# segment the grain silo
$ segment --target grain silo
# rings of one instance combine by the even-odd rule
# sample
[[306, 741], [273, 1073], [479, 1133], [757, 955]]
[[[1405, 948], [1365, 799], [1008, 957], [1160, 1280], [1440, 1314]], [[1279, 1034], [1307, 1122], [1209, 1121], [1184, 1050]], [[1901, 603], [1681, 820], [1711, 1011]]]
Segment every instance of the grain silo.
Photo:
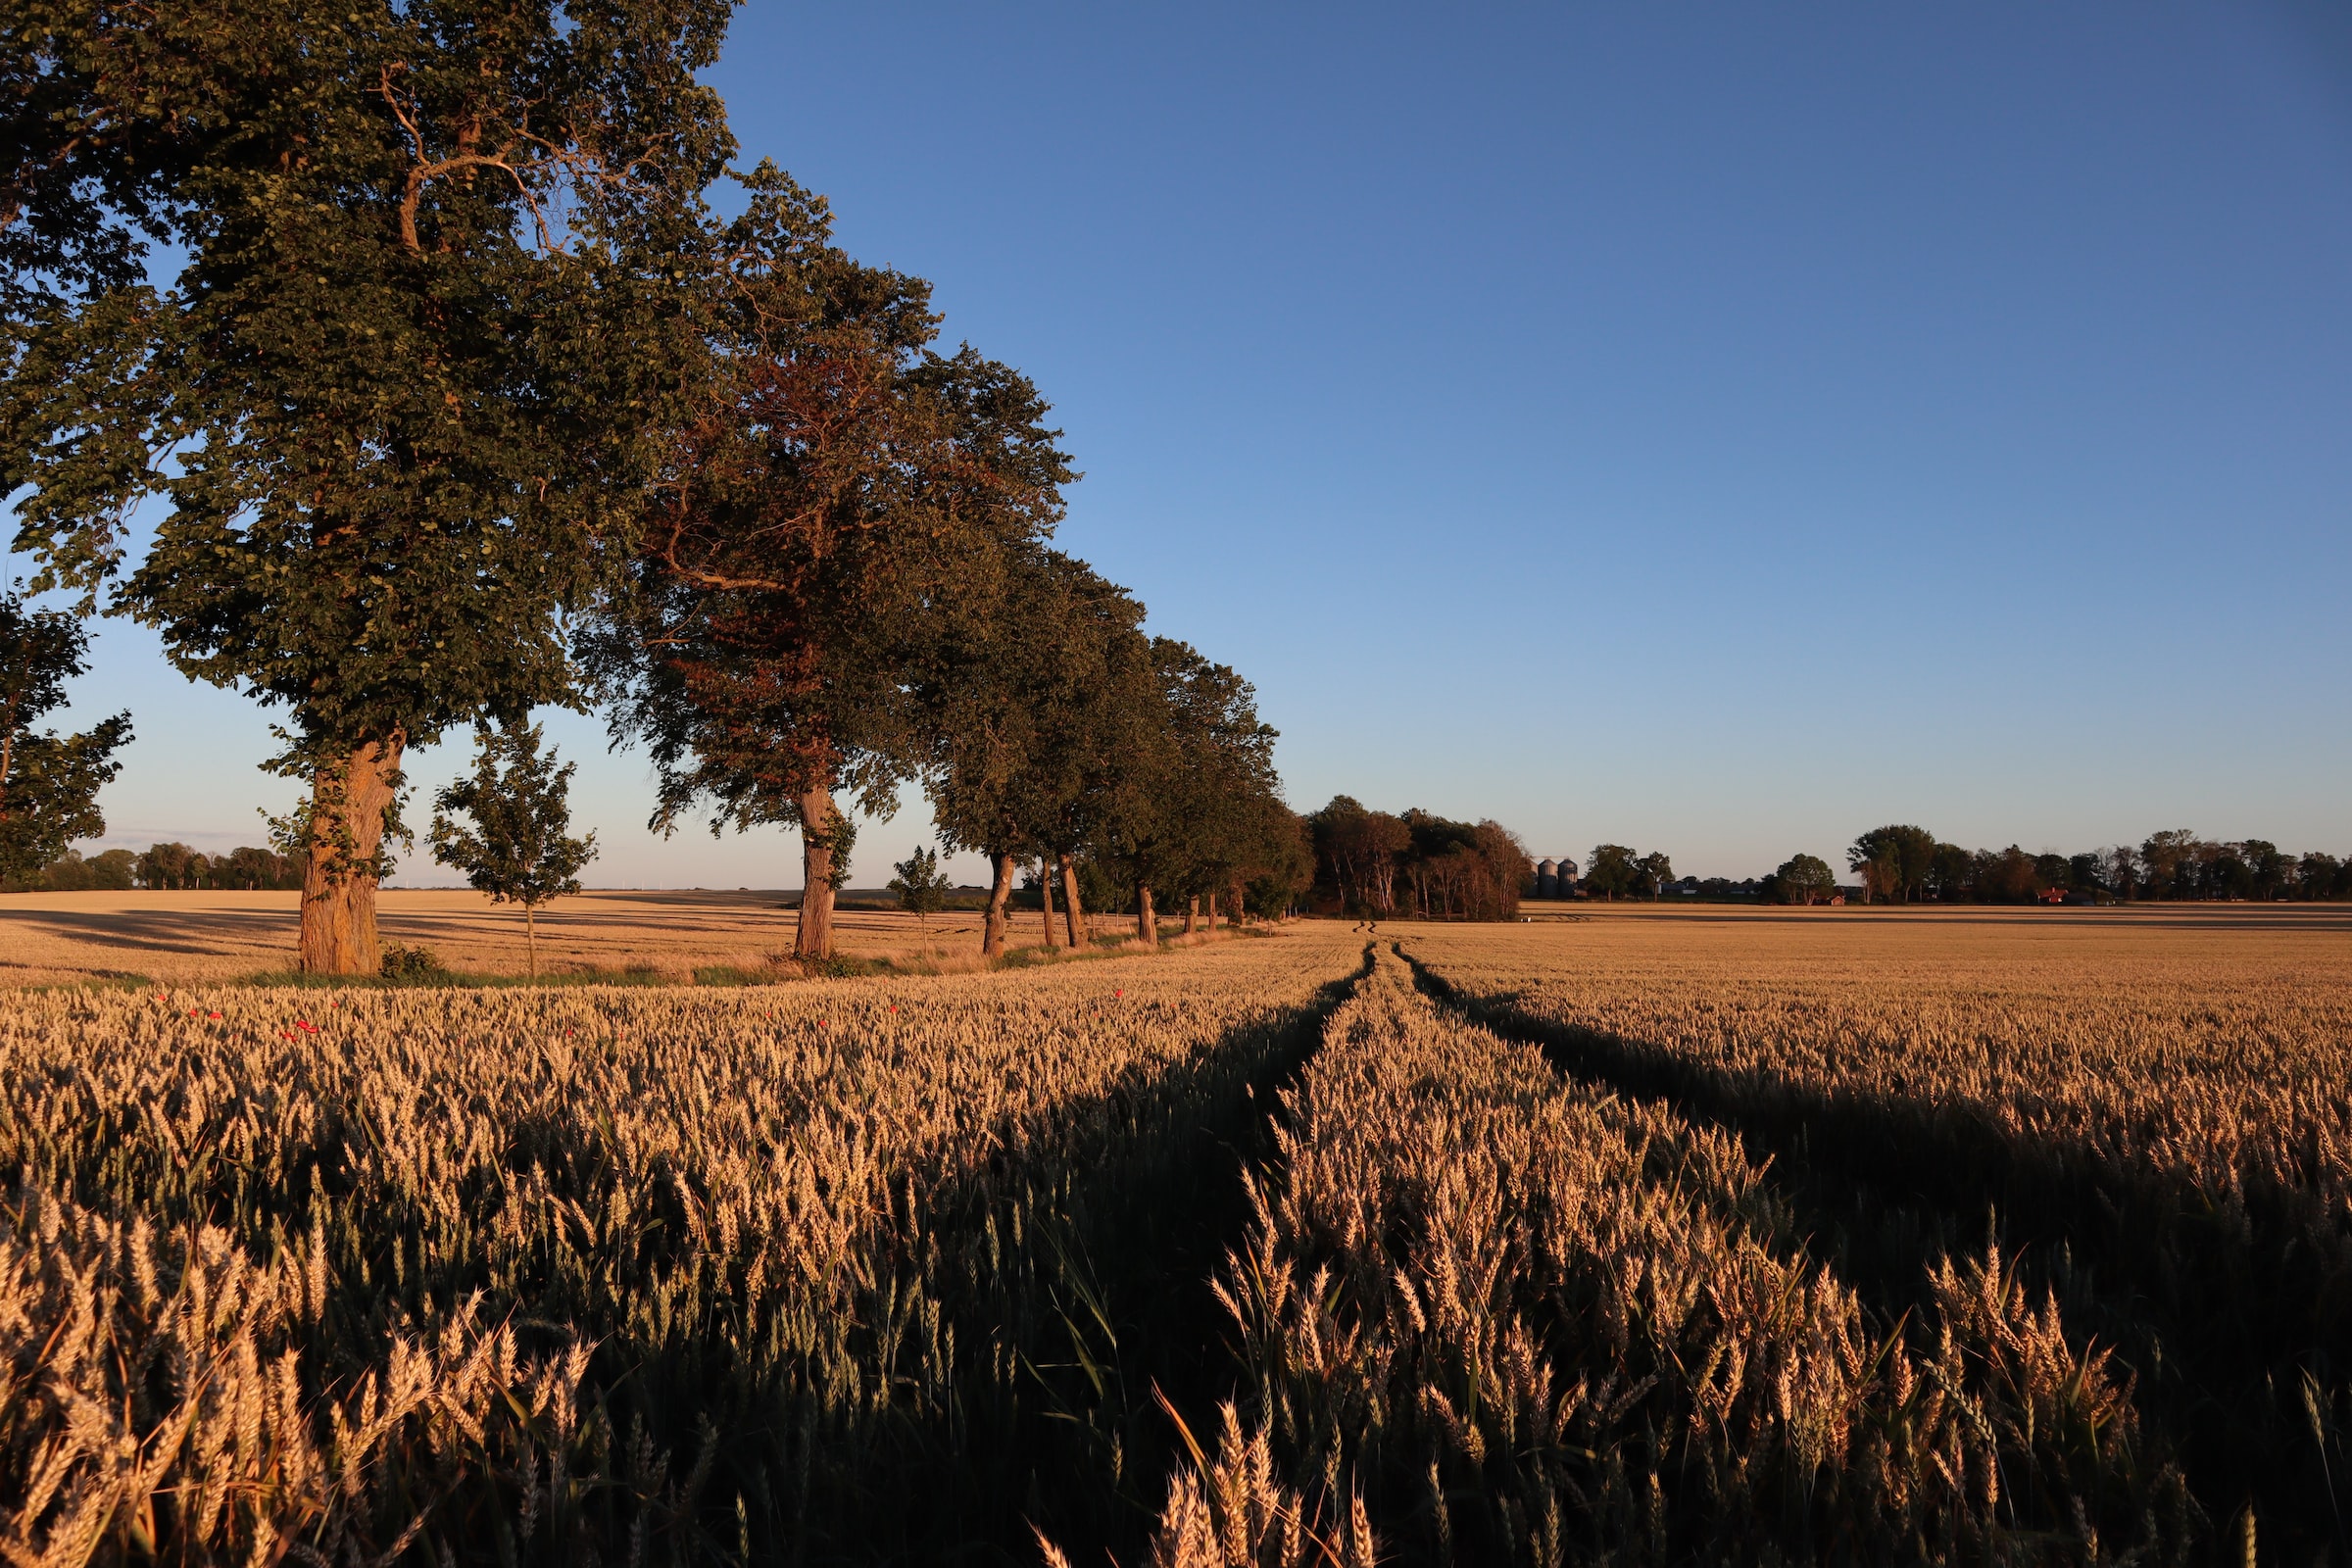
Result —
[[1558, 898], [1557, 870], [1555, 861], [1547, 858], [1538, 862], [1536, 880], [1536, 898], [1548, 900]]

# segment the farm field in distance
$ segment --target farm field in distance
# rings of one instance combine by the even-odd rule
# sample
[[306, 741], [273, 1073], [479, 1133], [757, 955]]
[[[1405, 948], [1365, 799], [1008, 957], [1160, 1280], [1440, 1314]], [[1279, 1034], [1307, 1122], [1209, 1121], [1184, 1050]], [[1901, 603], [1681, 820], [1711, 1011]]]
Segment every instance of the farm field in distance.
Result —
[[[218, 983], [293, 969], [301, 895], [293, 892], [132, 892], [21, 893], [0, 898], [0, 986], [147, 980], [176, 985]], [[638, 971], [681, 980], [697, 968], [758, 969], [792, 947], [792, 916], [782, 906], [798, 896], [770, 891], [592, 891], [551, 902], [537, 915], [543, 974], [553, 979]], [[379, 926], [386, 944], [428, 946], [456, 974], [521, 976], [527, 969], [521, 911], [466, 889], [392, 889], [379, 894]], [[902, 912], [844, 907], [836, 917], [840, 951], [852, 956], [914, 958], [975, 948], [981, 916], [973, 911], [948, 909], [923, 924]], [[1033, 910], [1013, 927], [1015, 942], [1040, 942], [1039, 914]], [[1096, 921], [1099, 930], [1132, 929], [1132, 921]]]
[[[60, 986], [0, 995], [0, 1544], [26, 1560], [126, 1560], [166, 1537], [222, 1558], [270, 1560], [290, 1543], [337, 1561], [1003, 1561], [1184, 1565], [1626, 1562], [2346, 1562], [2352, 1357], [2352, 912], [2260, 906], [2080, 910], [1531, 906], [1524, 925], [1295, 922], [1198, 947], [1039, 968], [763, 985], [440, 989]], [[679, 968], [783, 946], [773, 895], [600, 895], [583, 905]], [[491, 968], [474, 937], [512, 916], [389, 894], [385, 933]], [[206, 895], [96, 897], [183, 911], [170, 956], [240, 975], [268, 965], [203, 924]], [[0, 904], [10, 962], [68, 900]], [[913, 948], [909, 916], [853, 914], [853, 951]], [[153, 953], [122, 953], [117, 967], [161, 978]]]

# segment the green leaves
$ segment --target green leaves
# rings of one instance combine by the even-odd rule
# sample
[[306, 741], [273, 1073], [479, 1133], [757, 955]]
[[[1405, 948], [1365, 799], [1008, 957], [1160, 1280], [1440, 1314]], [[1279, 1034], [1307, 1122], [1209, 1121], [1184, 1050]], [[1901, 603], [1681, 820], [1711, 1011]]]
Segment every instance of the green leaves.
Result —
[[132, 739], [128, 713], [103, 719], [88, 732], [65, 736], [33, 729], [34, 721], [66, 703], [65, 682], [86, 670], [86, 634], [72, 616], [58, 612], [26, 611], [21, 597], [0, 593], [0, 881], [22, 881], [64, 856], [72, 840], [103, 835], [106, 823], [96, 805], [97, 792], [121, 770], [114, 754]]
[[[649, 413], [648, 389], [680, 384], [676, 260], [700, 253], [701, 191], [730, 152], [720, 104], [692, 75], [713, 53], [729, 7], [701, 0], [628, 0], [570, 9], [536, 0], [446, 0], [344, 14], [212, 0], [153, 14], [77, 13], [24, 31], [31, 72], [53, 98], [108, 130], [81, 185], [17, 174], [31, 230], [54, 236], [18, 256], [0, 421], [0, 482], [24, 488], [18, 545], [41, 560], [44, 585], [118, 586], [117, 607], [157, 627], [181, 670], [289, 708], [305, 759], [317, 762], [394, 734], [427, 742], [448, 725], [565, 697], [571, 683], [555, 617], [585, 606], [631, 529], [675, 394]], [[152, 549], [124, 578], [121, 517], [150, 494], [169, 501]], [[185, 263], [168, 289], [137, 281], [142, 234], [172, 244]], [[356, 591], [386, 576], [401, 592]]]
[[121, 764], [112, 755], [133, 738], [128, 713], [122, 713], [102, 720], [85, 733], [61, 737], [47, 732], [17, 739], [5, 781], [0, 783], [0, 880], [24, 878], [63, 856], [72, 840], [103, 835], [106, 822], [96, 804], [96, 793], [119, 773]]
[[925, 919], [945, 906], [946, 896], [952, 886], [951, 880], [940, 868], [937, 853], [925, 846], [916, 846], [907, 860], [893, 864], [897, 874], [887, 887], [898, 897], [902, 908]]
[[801, 820], [802, 802], [817, 790], [848, 790], [869, 813], [888, 814], [900, 784], [924, 760], [919, 687], [959, 606], [981, 620], [996, 612], [1008, 557], [1040, 540], [1060, 514], [1059, 486], [1074, 475], [1044, 420], [1048, 407], [1026, 378], [966, 349], [947, 358], [929, 352], [938, 326], [926, 281], [859, 264], [832, 245], [826, 204], [766, 163], [743, 178], [751, 205], [720, 236], [710, 266], [718, 283], [702, 318], [695, 397], [625, 589], [607, 600], [584, 652], [604, 693], [615, 699], [615, 738], [646, 741], [662, 780], [657, 826], [707, 806], [715, 829]]
[[578, 839], [568, 837], [568, 782], [577, 764], [557, 765], [554, 750], [540, 755], [541, 727], [510, 725], [477, 729], [478, 756], [473, 775], [437, 792], [429, 840], [436, 861], [465, 873], [471, 885], [497, 902], [514, 902], [529, 907], [579, 890], [578, 872], [595, 858], [595, 834]]

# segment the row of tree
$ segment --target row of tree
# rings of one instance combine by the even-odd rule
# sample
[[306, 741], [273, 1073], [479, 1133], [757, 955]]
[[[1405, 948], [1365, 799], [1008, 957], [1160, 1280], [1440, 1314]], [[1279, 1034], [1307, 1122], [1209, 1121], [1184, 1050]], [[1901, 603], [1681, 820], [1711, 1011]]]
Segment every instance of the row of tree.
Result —
[[[966, 346], [944, 352], [927, 282], [857, 262], [834, 244], [827, 205], [767, 163], [736, 175], [722, 103], [699, 79], [722, 41], [727, 0], [424, 0], [335, 15], [229, 0], [213, 6], [50, 8], [11, 31], [5, 76], [13, 162], [0, 172], [0, 489], [18, 497], [18, 547], [38, 564], [32, 583], [154, 626], [175, 666], [281, 710], [286, 747], [270, 765], [309, 787], [279, 835], [303, 862], [302, 966], [364, 973], [376, 967], [375, 890], [401, 839], [405, 754], [466, 724], [517, 733], [536, 705], [605, 703], [616, 742], [645, 744], [656, 761], [663, 831], [699, 810], [716, 831], [778, 822], [801, 831], [806, 882], [796, 951], [823, 957], [855, 830], [842, 803], [886, 814], [908, 779], [925, 784], [948, 843], [996, 864], [987, 942], [1000, 948], [1014, 864], [1041, 857], [1058, 879], [1071, 932], [1082, 930], [1080, 862], [1099, 861], [1135, 889], [1142, 934], [1165, 899], [1237, 898], [1310, 874], [1298, 821], [1283, 806], [1250, 685], [1185, 645], [1143, 633], [1141, 604], [1049, 544], [1074, 470], [1029, 379]], [[4, 831], [65, 840], [96, 831], [94, 809], [24, 828], [12, 793]], [[134, 561], [122, 519], [156, 502], [153, 543]]]
[[1612, 900], [1622, 897], [1658, 897], [1663, 887], [1675, 879], [1670, 858], [1661, 851], [1642, 855], [1630, 848], [1613, 844], [1595, 846], [1583, 874], [1583, 885], [1588, 895]]
[[1860, 835], [1848, 852], [1848, 868], [1858, 874], [1865, 898], [1896, 902], [2028, 902], [2052, 893], [2103, 900], [2339, 900], [2352, 898], [2352, 861], [2321, 852], [2290, 854], [2264, 840], [2209, 841], [2186, 829], [2159, 831], [2135, 846], [2123, 845], [2074, 854], [2030, 854], [2015, 844], [2003, 850], [1966, 850], [1915, 825], [1895, 823]]
[[1358, 917], [1455, 920], [1499, 920], [1513, 917], [1533, 876], [1533, 864], [1518, 838], [1494, 820], [1463, 823], [1414, 808], [1399, 815], [1371, 809], [1343, 794], [1303, 820], [1312, 850], [1313, 891], [1323, 906]]
[[[2263, 840], [2214, 841], [2185, 830], [2159, 831], [2136, 846], [2122, 845], [2080, 854], [2029, 853], [2015, 845], [2002, 850], [1966, 850], [1914, 825], [1898, 824], [1872, 829], [1855, 840], [1846, 857], [1862, 899], [1884, 902], [2026, 903], [2056, 895], [2088, 900], [2352, 900], [2352, 859], [2316, 852], [2293, 856]], [[1680, 896], [1799, 905], [1824, 904], [1844, 894], [1832, 867], [1818, 857], [1798, 853], [1762, 878], [1676, 878], [1665, 854], [1642, 856], [1623, 846], [1601, 845], [1594, 849], [1582, 881], [1587, 895], [1601, 898]], [[1577, 874], [1573, 859], [1560, 862], [1563, 877]]]
[[218, 890], [260, 891], [299, 889], [302, 878], [300, 862], [267, 849], [248, 846], [211, 857], [180, 842], [155, 844], [143, 853], [118, 848], [87, 857], [70, 848], [44, 865], [15, 868], [0, 883], [0, 891]]

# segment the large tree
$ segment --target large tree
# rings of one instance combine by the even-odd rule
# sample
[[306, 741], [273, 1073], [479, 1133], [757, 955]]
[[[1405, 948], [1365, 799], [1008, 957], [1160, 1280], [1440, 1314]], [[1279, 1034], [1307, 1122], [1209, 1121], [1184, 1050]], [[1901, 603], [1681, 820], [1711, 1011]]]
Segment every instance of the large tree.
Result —
[[1271, 918], [1288, 917], [1314, 882], [1315, 857], [1307, 819], [1290, 808], [1278, 796], [1259, 796], [1255, 803], [1254, 845], [1244, 888], [1244, 907], [1252, 913]]
[[1800, 853], [1781, 864], [1771, 877], [1777, 903], [1809, 906], [1827, 901], [1836, 895], [1836, 879], [1831, 867], [1817, 857]]
[[1875, 828], [1859, 836], [1847, 853], [1849, 868], [1863, 875], [1867, 896], [1908, 902], [1923, 891], [1936, 865], [1937, 841], [1932, 833], [1915, 825], [1895, 824]]
[[107, 717], [83, 733], [65, 735], [34, 728], [36, 722], [66, 702], [66, 681], [86, 671], [86, 633], [75, 618], [59, 611], [28, 611], [20, 596], [0, 592], [0, 880], [22, 882], [64, 856], [73, 839], [98, 836], [106, 830], [95, 797], [121, 768], [114, 754], [132, 738], [128, 712]]
[[1392, 813], [1367, 809], [1353, 798], [1341, 795], [1308, 818], [1320, 875], [1325, 879], [1347, 912], [1388, 916], [1394, 912], [1396, 876], [1402, 858], [1411, 846], [1412, 834], [1403, 821]]
[[[561, 614], [583, 606], [627, 537], [679, 388], [695, 291], [678, 285], [703, 219], [698, 195], [731, 151], [718, 99], [695, 77], [716, 55], [729, 0], [191, 0], [155, 7], [60, 6], [9, 24], [13, 167], [6, 172], [7, 390], [0, 407], [0, 489], [25, 488], [18, 544], [44, 562], [43, 584], [73, 585], [158, 629], [177, 668], [283, 710], [285, 749], [271, 766], [310, 785], [289, 829], [305, 857], [301, 956], [312, 972], [372, 972], [377, 962], [373, 898], [399, 809], [403, 753], [455, 725], [570, 695]], [[162, 500], [151, 548], [134, 564], [123, 518], [150, 497]]]
[[1049, 889], [1059, 886], [1067, 946], [1082, 952], [1090, 941], [1080, 858], [1105, 844], [1121, 811], [1128, 807], [1127, 784], [1149, 765], [1146, 755], [1153, 722], [1152, 643], [1137, 629], [1144, 607], [1079, 564], [1062, 623], [1051, 633], [1061, 668], [1058, 688], [1037, 713], [1022, 789]]
[[1450, 820], [1416, 808], [1401, 818], [1411, 837], [1401, 871], [1413, 888], [1419, 917], [1430, 919], [1498, 920], [1515, 916], [1521, 892], [1532, 874], [1532, 862], [1516, 837], [1491, 819], [1474, 823]]
[[1186, 643], [1162, 637], [1151, 640], [1148, 667], [1126, 686], [1108, 727], [1126, 763], [1096, 818], [1097, 848], [1113, 858], [1136, 887], [1138, 937], [1155, 942], [1158, 896], [1214, 896], [1246, 886], [1287, 849], [1283, 835], [1297, 836], [1297, 820], [1282, 803], [1271, 752], [1278, 733], [1257, 716], [1254, 689], [1231, 667], [1211, 662]]
[[647, 743], [662, 780], [656, 825], [665, 830], [697, 806], [710, 809], [712, 832], [777, 822], [801, 829], [805, 881], [795, 952], [806, 960], [830, 956], [832, 907], [853, 825], [836, 797], [851, 793], [866, 812], [885, 815], [923, 758], [911, 679], [947, 598], [993, 593], [1009, 549], [1050, 532], [1071, 468], [1043, 421], [1048, 409], [1026, 378], [966, 349], [948, 357], [930, 351], [938, 326], [922, 279], [858, 264], [832, 244], [827, 205], [764, 163], [747, 180], [748, 210], [719, 235], [693, 411], [682, 426], [625, 589], [611, 600], [586, 652], [614, 705], [615, 738]]
[[[1119, 758], [1119, 742], [1101, 733], [1127, 712], [1135, 688], [1120, 688], [1121, 704], [1110, 704], [1102, 673], [1113, 666], [1133, 673], [1136, 661], [1111, 657], [1106, 644], [1114, 637], [1134, 639], [1144, 607], [1080, 562], [1030, 542], [1004, 551], [1001, 574], [984, 586], [961, 585], [936, 602], [931, 632], [920, 649], [911, 690], [917, 703], [925, 784], [944, 842], [989, 858], [993, 884], [983, 929], [982, 954], [995, 956], [1008, 945], [1006, 908], [1017, 867], [1059, 830], [1065, 796], [1085, 791], [1106, 754]], [[1051, 930], [1051, 875], [1043, 886]]]
[[1584, 884], [1590, 890], [1613, 902], [1621, 893], [1630, 896], [1639, 890], [1641, 883], [1640, 857], [1629, 847], [1605, 843], [1594, 847], [1588, 863]]
[[1641, 859], [1636, 867], [1641, 887], [1655, 901], [1660, 895], [1663, 887], [1675, 879], [1670, 858], [1664, 852], [1651, 852]]

